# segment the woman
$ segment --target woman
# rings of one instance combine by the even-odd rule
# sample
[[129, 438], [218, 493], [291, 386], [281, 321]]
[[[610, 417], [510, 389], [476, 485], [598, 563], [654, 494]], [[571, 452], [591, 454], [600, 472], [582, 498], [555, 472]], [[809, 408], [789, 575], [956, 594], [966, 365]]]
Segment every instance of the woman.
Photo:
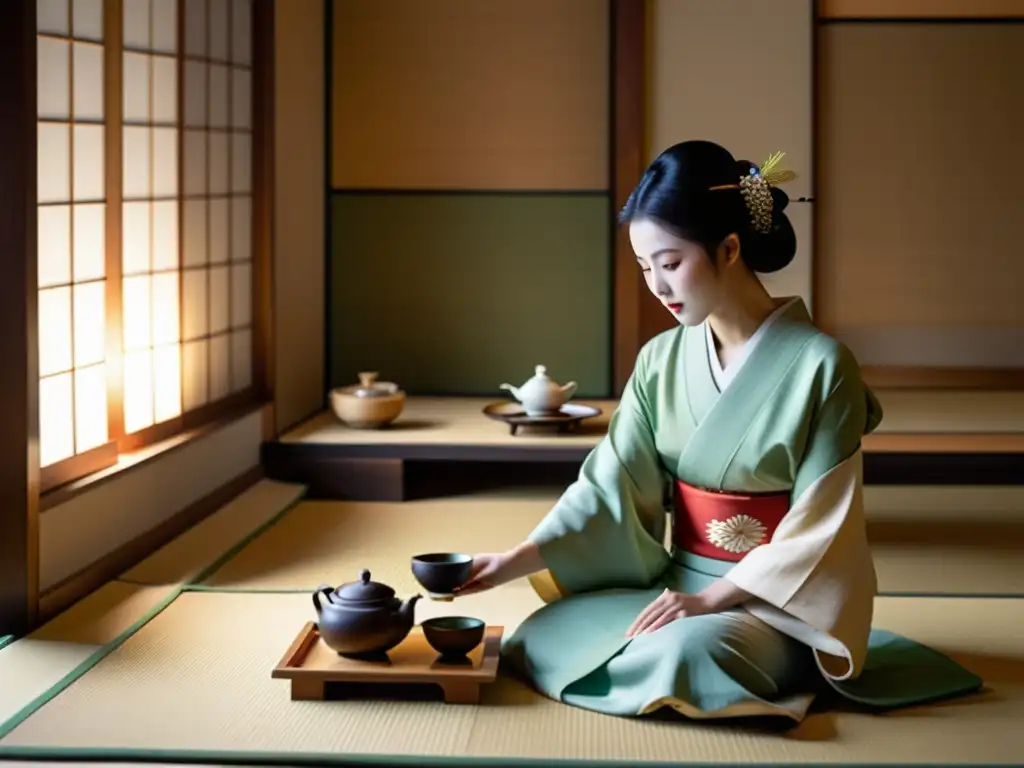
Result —
[[[899, 706], [978, 690], [981, 680], [946, 657], [905, 638], [871, 628], [876, 582], [862, 507], [861, 438], [880, 423], [882, 408], [860, 378], [858, 363], [848, 349], [814, 328], [801, 299], [777, 300], [768, 295], [755, 273], [781, 270], [795, 257], [796, 237], [785, 212], [789, 198], [774, 185], [793, 176], [774, 169], [780, 155], [759, 168], [712, 143], [692, 140], [669, 148], [650, 165], [621, 214], [648, 287], [681, 324], [644, 345], [605, 437], [584, 462], [579, 476], [526, 541], [505, 553], [476, 555], [473, 575], [460, 591], [466, 595], [526, 576], [548, 604], [526, 619], [504, 644], [503, 657], [543, 694], [569, 704], [614, 715], [637, 716], [668, 706], [694, 719], [781, 714], [799, 722], [823, 682], [846, 697], [869, 705]], [[667, 511], [672, 514], [671, 551], [665, 549]]]

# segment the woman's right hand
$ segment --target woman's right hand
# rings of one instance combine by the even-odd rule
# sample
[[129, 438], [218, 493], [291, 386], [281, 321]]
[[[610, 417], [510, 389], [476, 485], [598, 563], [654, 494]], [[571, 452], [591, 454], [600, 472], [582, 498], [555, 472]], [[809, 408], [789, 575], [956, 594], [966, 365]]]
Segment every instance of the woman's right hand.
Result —
[[483, 553], [474, 555], [470, 575], [467, 581], [455, 590], [455, 596], [464, 596], [481, 592], [511, 581], [514, 577], [506, 577], [507, 566], [509, 561], [508, 553]]
[[532, 574], [544, 570], [546, 566], [535, 543], [526, 541], [516, 547], [503, 553], [485, 553], [474, 555], [470, 575], [466, 582], [455, 590], [455, 596], [463, 596], [484, 591]]

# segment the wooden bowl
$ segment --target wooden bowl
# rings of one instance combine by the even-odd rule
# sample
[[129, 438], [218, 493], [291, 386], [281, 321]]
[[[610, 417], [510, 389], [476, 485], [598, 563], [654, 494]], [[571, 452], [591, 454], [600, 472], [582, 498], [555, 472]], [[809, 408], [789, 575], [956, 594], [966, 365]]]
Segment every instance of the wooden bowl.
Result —
[[477, 618], [455, 616], [427, 619], [420, 623], [424, 637], [428, 644], [444, 658], [453, 659], [463, 657], [479, 645], [485, 634], [485, 622]]
[[360, 384], [332, 389], [329, 394], [332, 409], [336, 417], [347, 426], [359, 429], [380, 429], [392, 423], [403, 411], [407, 395], [392, 382], [376, 382], [377, 372], [359, 373]]

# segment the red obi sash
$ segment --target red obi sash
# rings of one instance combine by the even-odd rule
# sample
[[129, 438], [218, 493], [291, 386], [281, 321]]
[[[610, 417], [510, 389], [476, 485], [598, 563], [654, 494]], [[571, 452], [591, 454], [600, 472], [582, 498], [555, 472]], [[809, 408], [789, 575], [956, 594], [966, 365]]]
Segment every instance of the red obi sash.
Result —
[[752, 495], [705, 490], [677, 481], [674, 490], [674, 513], [672, 531], [672, 541], [675, 546], [686, 552], [718, 560], [738, 562], [753, 548], [769, 542], [790, 506], [790, 494], [776, 493]]

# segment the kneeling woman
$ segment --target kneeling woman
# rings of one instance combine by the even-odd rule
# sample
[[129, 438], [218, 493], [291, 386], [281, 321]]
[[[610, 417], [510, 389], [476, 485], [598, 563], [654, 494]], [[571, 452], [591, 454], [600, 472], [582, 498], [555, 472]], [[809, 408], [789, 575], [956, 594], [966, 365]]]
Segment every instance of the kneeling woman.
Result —
[[[981, 680], [948, 658], [911, 640], [871, 628], [876, 581], [863, 512], [861, 438], [881, 422], [880, 405], [860, 378], [858, 363], [848, 349], [815, 328], [802, 301], [771, 298], [754, 273], [778, 271], [793, 259], [796, 239], [785, 211], [789, 198], [774, 185], [787, 177], [770, 162], [759, 168], [712, 143], [694, 141], [672, 146], [652, 163], [621, 213], [640, 267], [651, 291], [681, 324], [649, 341], [641, 351], [606, 436], [585, 461], [578, 477], [525, 542], [502, 554], [478, 554], [466, 594], [527, 576], [547, 603], [506, 639], [503, 656], [543, 694], [568, 704], [616, 715], [641, 715], [668, 706], [694, 719], [781, 714], [800, 721], [823, 684], [860, 703], [882, 706], [905, 705], [978, 690]], [[671, 552], [665, 548], [667, 511], [672, 511]]]

